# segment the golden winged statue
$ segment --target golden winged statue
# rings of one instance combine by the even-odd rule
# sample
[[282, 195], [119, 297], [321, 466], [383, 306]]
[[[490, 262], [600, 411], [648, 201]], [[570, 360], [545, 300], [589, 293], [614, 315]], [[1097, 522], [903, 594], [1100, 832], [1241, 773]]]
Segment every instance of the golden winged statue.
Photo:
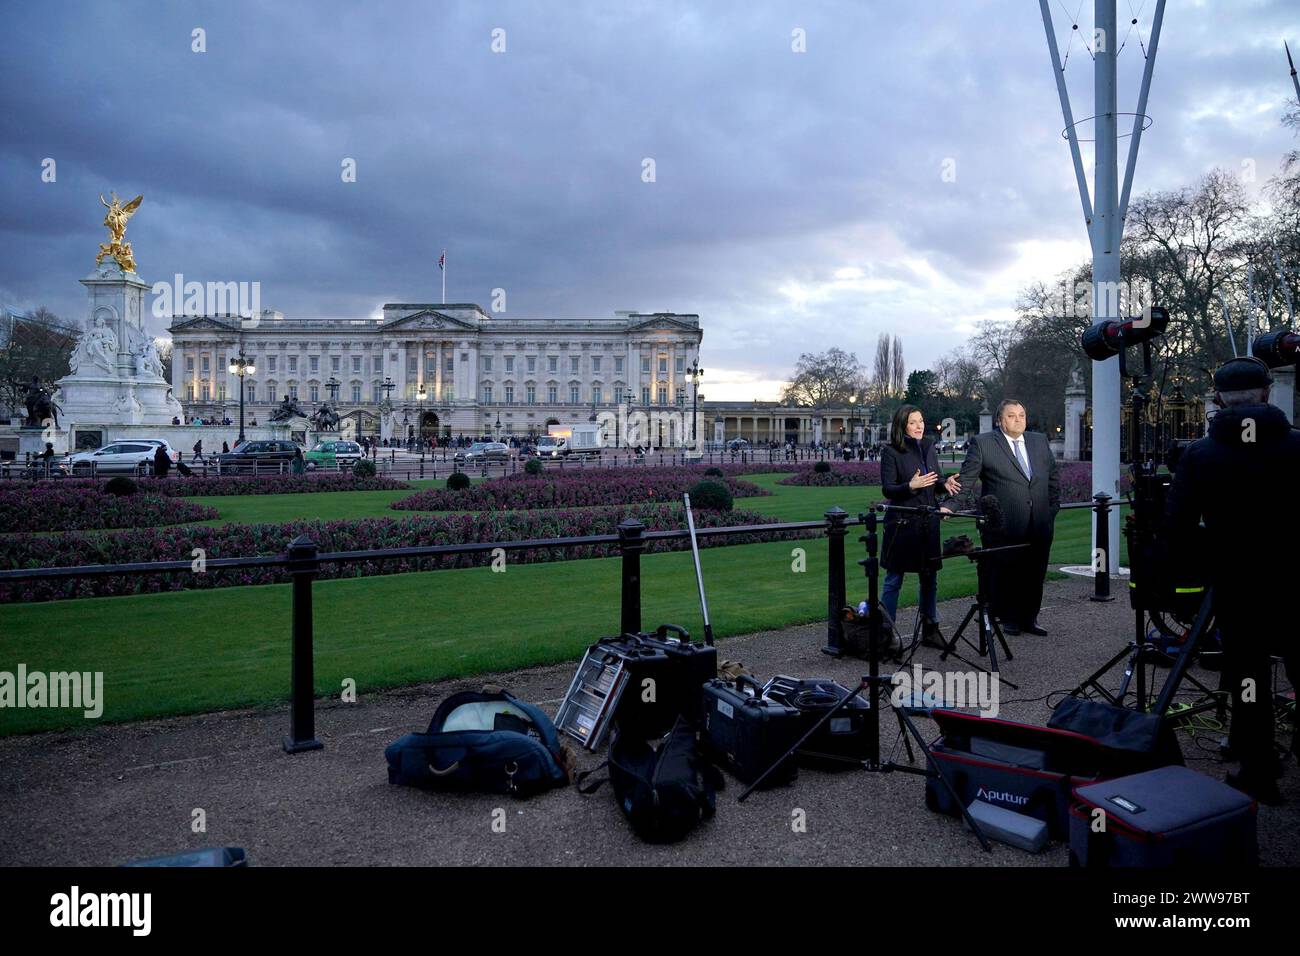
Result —
[[111, 257], [116, 261], [123, 272], [135, 272], [136, 265], [130, 243], [124, 241], [127, 222], [140, 206], [143, 196], [138, 196], [124, 206], [114, 192], [110, 192], [112, 203], [106, 202], [100, 193], [100, 201], [108, 210], [102, 225], [109, 229], [110, 237], [110, 244], [99, 244], [99, 253], [96, 258], [96, 265], [100, 264], [105, 257]]

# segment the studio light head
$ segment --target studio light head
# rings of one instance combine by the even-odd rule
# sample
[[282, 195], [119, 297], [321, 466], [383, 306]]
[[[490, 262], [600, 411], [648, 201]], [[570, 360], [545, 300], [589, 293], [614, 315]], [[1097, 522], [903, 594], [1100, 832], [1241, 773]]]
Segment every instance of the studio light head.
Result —
[[1151, 306], [1141, 316], [1124, 320], [1106, 320], [1095, 324], [1080, 334], [1080, 344], [1085, 354], [1094, 361], [1103, 361], [1122, 352], [1128, 347], [1146, 342], [1163, 334], [1169, 323], [1168, 310], [1158, 306]]
[[1283, 330], [1258, 335], [1253, 341], [1252, 354], [1271, 368], [1300, 364], [1300, 334]]

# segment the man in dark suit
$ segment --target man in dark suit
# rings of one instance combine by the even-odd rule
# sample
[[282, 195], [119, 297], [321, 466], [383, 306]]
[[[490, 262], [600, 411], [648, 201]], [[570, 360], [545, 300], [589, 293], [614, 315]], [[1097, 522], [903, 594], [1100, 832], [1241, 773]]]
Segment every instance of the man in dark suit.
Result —
[[1002, 514], [1002, 528], [983, 532], [983, 545], [990, 548], [1018, 544], [1029, 545], [993, 558], [986, 577], [993, 612], [1007, 635], [1026, 633], [1044, 636], [1048, 633], [1037, 622], [1056, 515], [1060, 507], [1059, 471], [1045, 434], [1026, 432], [1026, 412], [1022, 403], [1008, 398], [998, 405], [994, 431], [977, 435], [970, 443], [959, 475], [944, 484], [965, 508], [973, 507], [976, 482], [980, 485], [979, 496], [992, 495], [998, 500]]

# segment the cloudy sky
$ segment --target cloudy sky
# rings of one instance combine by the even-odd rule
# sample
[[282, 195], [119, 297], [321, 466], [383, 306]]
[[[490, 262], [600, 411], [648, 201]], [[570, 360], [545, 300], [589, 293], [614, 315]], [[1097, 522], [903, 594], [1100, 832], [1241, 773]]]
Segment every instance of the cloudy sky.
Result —
[[[80, 320], [85, 276], [104, 232], [98, 192], [146, 197], [129, 230], [142, 278], [261, 282], [261, 304], [300, 317], [372, 316], [384, 302], [439, 301], [438, 252], [448, 250], [447, 301], [489, 304], [500, 287], [512, 317], [600, 317], [622, 309], [698, 312], [704, 329], [702, 394], [725, 399], [773, 398], [800, 353], [838, 345], [869, 361], [879, 332], [902, 335], [908, 368], [925, 367], [988, 320], [1009, 317], [1019, 287], [1052, 276], [1086, 256], [1084, 230], [1038, 5], [1027, 0], [647, 2], [136, 2], [8, 4], [0, 69], [0, 305], [21, 311], [41, 304]], [[1290, 0], [1173, 0], [1165, 17], [1135, 192], [1177, 187], [1220, 165], [1262, 185], [1296, 141], [1278, 122], [1292, 93], [1281, 41], [1300, 47], [1300, 5]], [[1077, 117], [1092, 114], [1091, 2], [1050, 0]], [[1121, 110], [1133, 110], [1156, 0], [1119, 0]], [[44, 160], [55, 159], [55, 182], [42, 182]], [[356, 182], [344, 182], [344, 161], [355, 161]]]

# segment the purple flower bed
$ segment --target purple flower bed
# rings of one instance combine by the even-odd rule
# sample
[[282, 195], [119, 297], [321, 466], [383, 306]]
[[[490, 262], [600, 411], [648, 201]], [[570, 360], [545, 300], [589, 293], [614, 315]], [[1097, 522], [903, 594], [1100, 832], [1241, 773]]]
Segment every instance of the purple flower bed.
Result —
[[781, 480], [777, 484], [792, 486], [829, 487], [846, 486], [879, 486], [881, 469], [879, 462], [842, 462], [830, 462], [830, 472], [816, 472], [814, 463], [801, 463], [793, 474]]
[[217, 509], [159, 495], [139, 493], [127, 497], [103, 493], [102, 487], [76, 487], [54, 482], [55, 487], [34, 489], [27, 485], [0, 489], [0, 533], [16, 533], [131, 528], [149, 528], [219, 518]]
[[[148, 478], [131, 478], [143, 492], [171, 497], [249, 495], [388, 490], [406, 490], [412, 487], [405, 482], [381, 476], [369, 477], [355, 477], [348, 473], [308, 473], [300, 475], [232, 476]], [[2, 482], [0, 486], [4, 491], [27, 489], [44, 494], [52, 490], [101, 490], [107, 479], [66, 478], [46, 480]]]
[[[0, 569], [39, 568], [192, 559], [192, 549], [203, 548], [207, 559], [282, 554], [294, 538], [305, 533], [325, 552], [613, 534], [622, 519], [635, 516], [651, 531], [685, 528], [682, 506], [658, 504], [550, 512], [530, 511], [334, 521], [306, 520], [278, 524], [198, 526], [73, 536], [0, 538]], [[113, 595], [286, 582], [290, 576], [281, 568], [232, 571], [210, 569], [201, 575], [186, 571], [144, 576], [94, 577], [61, 582], [32, 581], [0, 584], [0, 603]], [[321, 565], [320, 578], [356, 577], [488, 564], [491, 552], [475, 555]], [[609, 556], [618, 552], [616, 544], [509, 552], [509, 562], [527, 563]], [[750, 511], [699, 511], [694, 518], [700, 528], [770, 523], [770, 518]], [[700, 539], [701, 547], [819, 535], [819, 531], [792, 534], [743, 534], [722, 539]], [[688, 540], [646, 542], [647, 552], [689, 548]]]
[[[537, 477], [521, 474], [486, 481], [462, 490], [434, 489], [422, 491], [393, 503], [391, 508], [398, 510], [440, 511], [463, 510], [528, 510], [618, 505], [676, 501], [694, 484], [704, 477], [702, 468], [647, 468], [609, 468], [556, 472]], [[759, 486], [730, 477], [720, 478], [734, 497], [751, 497], [771, 494]]]

